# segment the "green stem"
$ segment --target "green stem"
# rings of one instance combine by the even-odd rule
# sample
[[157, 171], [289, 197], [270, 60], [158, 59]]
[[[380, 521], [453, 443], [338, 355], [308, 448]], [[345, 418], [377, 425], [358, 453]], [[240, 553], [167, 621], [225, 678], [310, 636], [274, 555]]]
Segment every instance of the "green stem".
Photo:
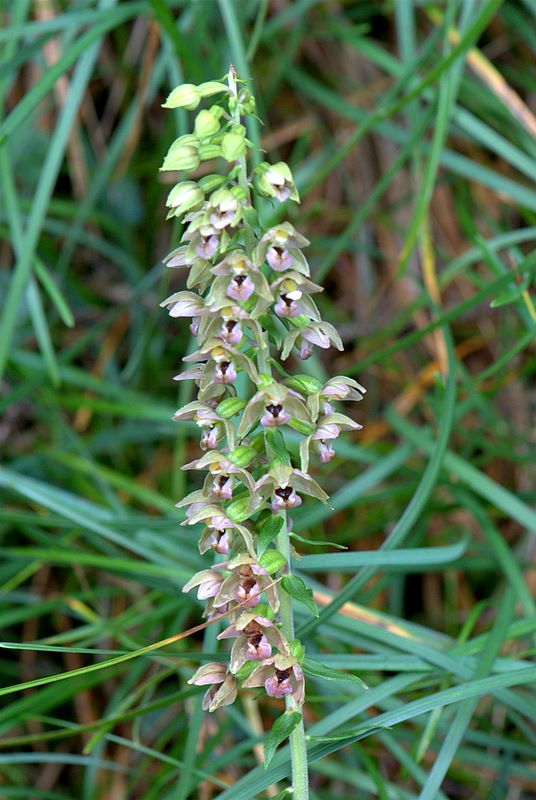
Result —
[[[293, 800], [308, 800], [309, 795], [308, 764], [303, 717], [299, 724], [290, 734], [289, 741], [291, 751]], [[286, 591], [279, 591], [280, 605], [279, 611], [281, 622], [281, 631], [290, 643], [294, 638], [294, 622], [291, 596]], [[277, 537], [277, 546], [279, 551], [290, 565], [290, 542], [286, 517], [286, 513], [282, 512], [284, 523]], [[286, 697], [286, 709], [300, 711], [292, 695]]]
[[[308, 800], [309, 796], [308, 765], [303, 717], [299, 724], [290, 734], [289, 741], [291, 751], [293, 800]], [[291, 596], [286, 592], [279, 590], [281, 629], [283, 634], [290, 643], [294, 638], [294, 622]], [[258, 340], [257, 363], [259, 373], [271, 374], [271, 368], [269, 362], [270, 352], [267, 333], [263, 332]], [[284, 511], [282, 515], [284, 523], [277, 538], [277, 546], [279, 551], [285, 558], [287, 565], [290, 565], [290, 543], [286, 515]], [[251, 206], [251, 197], [247, 174], [247, 163], [245, 153], [238, 161], [238, 183], [245, 190], [247, 206]], [[254, 234], [247, 222], [244, 226], [245, 247], [247, 254], [251, 255], [255, 239]], [[292, 696], [286, 696], [286, 709], [301, 711]], [[230, 72], [229, 86], [232, 93], [237, 95], [237, 88], [234, 74]], [[235, 122], [240, 123], [240, 113], [238, 105], [233, 115]]]

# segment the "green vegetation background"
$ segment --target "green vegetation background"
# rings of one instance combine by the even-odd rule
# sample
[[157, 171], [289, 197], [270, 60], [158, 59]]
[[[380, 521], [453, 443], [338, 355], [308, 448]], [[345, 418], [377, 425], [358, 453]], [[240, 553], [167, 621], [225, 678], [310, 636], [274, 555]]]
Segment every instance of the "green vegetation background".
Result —
[[308, 652], [329, 666], [359, 674], [369, 685], [310, 678], [306, 708], [313, 798], [529, 800], [536, 797], [535, 441], [536, 373], [534, 293], [536, 223], [535, 6], [532, 0], [363, 1], [213, 0], [18, 0], [1, 4], [0, 106], [0, 370], [2, 381], [0, 436], [0, 638], [0, 796], [60, 800], [167, 800], [272, 797], [286, 785], [289, 752], [282, 748], [265, 773], [255, 746], [278, 713], [278, 704], [252, 696], [208, 719], [201, 713], [199, 689], [185, 684], [194, 667], [215, 649], [215, 629], [131, 657], [131, 653], [196, 625], [201, 610], [193, 597], [181, 595], [180, 586], [203, 562], [173, 505], [192, 485], [179, 466], [198, 452], [194, 430], [169, 421], [191, 390], [170, 381], [191, 344], [186, 328], [157, 307], [181, 277], [166, 275], [161, 261], [178, 237], [179, 228], [164, 222], [168, 175], [157, 171], [171, 140], [188, 129], [187, 114], [160, 109], [172, 86], [220, 77], [232, 60], [243, 77], [251, 77], [263, 123], [249, 132], [274, 160], [286, 158], [294, 171], [304, 202], [290, 217], [312, 241], [308, 254], [314, 279], [324, 282], [323, 315], [339, 327], [347, 352], [323, 354], [304, 366], [318, 376], [348, 373], [369, 388], [356, 413], [365, 430], [340, 442], [338, 458], [318, 475], [336, 510], [310, 504], [296, 517], [295, 532], [313, 541], [332, 540], [350, 549], [343, 555], [327, 546], [299, 545], [307, 556], [298, 566], [317, 591], [320, 619], [296, 609]]

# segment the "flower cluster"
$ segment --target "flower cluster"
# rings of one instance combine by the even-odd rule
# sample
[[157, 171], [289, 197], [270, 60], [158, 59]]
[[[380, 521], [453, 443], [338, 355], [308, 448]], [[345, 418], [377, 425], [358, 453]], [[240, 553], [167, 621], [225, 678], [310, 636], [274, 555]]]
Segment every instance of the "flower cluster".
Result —
[[[245, 687], [263, 686], [267, 694], [301, 706], [304, 697], [303, 646], [293, 637], [292, 624], [280, 611], [282, 591], [292, 593], [286, 512], [301, 505], [305, 494], [326, 503], [328, 496], [308, 472], [311, 454], [328, 463], [335, 455], [333, 444], [341, 431], [361, 428], [355, 421], [335, 409], [335, 402], [361, 399], [364, 389], [352, 379], [337, 376], [324, 385], [309, 375], [289, 376], [275, 356], [284, 362], [292, 353], [299, 359], [308, 359], [314, 348], [343, 347], [335, 327], [322, 320], [313, 296], [323, 289], [311, 280], [308, 263], [301, 250], [309, 243], [288, 221], [263, 229], [252, 202], [252, 193], [281, 203], [300, 200], [288, 165], [262, 163], [248, 173], [246, 156], [251, 147], [242, 119], [256, 110], [253, 97], [231, 68], [226, 80], [180, 86], [171, 93], [164, 107], [195, 110], [203, 99], [217, 95], [218, 103], [196, 113], [193, 133], [179, 137], [169, 149], [162, 170], [193, 171], [203, 162], [221, 158], [229, 165], [225, 175], [213, 173], [178, 183], [168, 195], [169, 217], [179, 217], [184, 227], [180, 245], [164, 259], [168, 267], [187, 270], [186, 289], [172, 294], [162, 304], [172, 317], [188, 318], [198, 348], [184, 359], [186, 367], [175, 379], [196, 381], [197, 399], [177, 411], [173, 419], [193, 421], [199, 427], [201, 456], [183, 468], [205, 472], [204, 485], [177, 504], [187, 507], [184, 525], [204, 525], [198, 549], [216, 554], [213, 566], [194, 575], [183, 590], [197, 589], [198, 598], [206, 602], [205, 615], [209, 620], [226, 613], [228, 624], [218, 638], [233, 640], [229, 663], [205, 663], [189, 682], [209, 686], [203, 705], [210, 712], [235, 700], [238, 682]], [[289, 428], [301, 435], [298, 456], [289, 453]]]

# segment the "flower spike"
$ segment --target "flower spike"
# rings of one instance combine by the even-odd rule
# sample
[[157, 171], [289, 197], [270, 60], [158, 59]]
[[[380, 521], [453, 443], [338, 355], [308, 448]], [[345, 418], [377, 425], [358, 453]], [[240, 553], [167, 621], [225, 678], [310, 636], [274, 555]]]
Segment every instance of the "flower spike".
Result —
[[[312, 595], [300, 577], [291, 573], [290, 515], [305, 502], [329, 502], [323, 483], [308, 473], [312, 455], [321, 466], [337, 457], [333, 443], [343, 431], [358, 431], [361, 425], [338, 410], [339, 401], [361, 400], [366, 389], [354, 380], [340, 375], [322, 383], [308, 374], [289, 375], [281, 363], [292, 355], [306, 360], [315, 349], [344, 348], [336, 328], [324, 320], [313, 297], [324, 289], [312, 281], [308, 262], [302, 251], [310, 242], [287, 221], [266, 227], [258, 216], [254, 201], [259, 196], [276, 205], [300, 201], [289, 165], [264, 161], [252, 170], [247, 165], [252, 144], [246, 137], [244, 118], [255, 114], [255, 101], [246, 83], [239, 80], [233, 66], [224, 80], [178, 86], [163, 106], [194, 111], [193, 133], [180, 136], [168, 150], [162, 169], [184, 172], [167, 197], [168, 217], [177, 217], [184, 227], [181, 239], [164, 261], [186, 285], [160, 303], [179, 324], [190, 318], [190, 329], [197, 342], [194, 352], [184, 357], [185, 367], [175, 380], [193, 380], [197, 386], [197, 397], [175, 413], [173, 420], [194, 422], [200, 429], [200, 454], [182, 468], [205, 472], [202, 485], [176, 504], [186, 508], [183, 524], [198, 538], [199, 552], [207, 555], [207, 566], [190, 578], [182, 591], [195, 590], [209, 621], [225, 612], [229, 624], [218, 636], [219, 641], [233, 640], [229, 655], [199, 668], [188, 683], [208, 687], [202, 707], [210, 713], [235, 701], [239, 690], [259, 687], [271, 698], [284, 699], [287, 709], [299, 714], [305, 696], [304, 647], [294, 636], [291, 597], [314, 609]], [[223, 174], [211, 173], [197, 179], [189, 174], [204, 162], [219, 158], [225, 166]], [[301, 436], [298, 461], [288, 433]], [[302, 722], [300, 732], [303, 763], [305, 743]]]

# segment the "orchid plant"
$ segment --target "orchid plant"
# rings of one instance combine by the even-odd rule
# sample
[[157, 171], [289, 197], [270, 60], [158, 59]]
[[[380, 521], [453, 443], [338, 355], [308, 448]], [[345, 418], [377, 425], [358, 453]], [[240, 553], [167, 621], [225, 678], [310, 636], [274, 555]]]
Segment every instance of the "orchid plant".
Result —
[[[322, 320], [313, 296], [323, 288], [311, 281], [309, 267], [302, 250], [309, 242], [287, 220], [265, 230], [253, 203], [256, 197], [268, 198], [277, 204], [300, 200], [288, 165], [263, 162], [250, 171], [247, 158], [253, 146], [247, 137], [244, 118], [255, 113], [255, 98], [231, 66], [226, 78], [197, 85], [183, 84], [170, 93], [163, 107], [195, 111], [204, 99], [218, 97], [218, 102], [197, 112], [192, 133], [178, 137], [168, 150], [162, 171], [195, 172], [201, 163], [221, 158], [228, 166], [225, 174], [209, 173], [197, 180], [181, 180], [167, 196], [168, 218], [178, 217], [184, 226], [180, 245], [164, 259], [169, 268], [187, 270], [186, 290], [177, 291], [161, 303], [173, 318], [191, 318], [190, 330], [197, 340], [197, 350], [183, 359], [187, 365], [175, 380], [194, 380], [198, 388], [197, 398], [175, 413], [174, 419], [194, 421], [200, 429], [202, 455], [183, 468], [205, 472], [204, 486], [181, 500], [177, 506], [187, 507], [184, 525], [204, 525], [199, 542], [200, 553], [214, 552], [214, 564], [192, 576], [182, 591], [197, 590], [197, 597], [206, 603], [205, 615], [209, 621], [225, 616], [227, 625], [217, 638], [233, 640], [228, 660], [203, 664], [188, 682], [208, 687], [202, 707], [210, 712], [235, 701], [239, 688], [263, 687], [268, 696], [285, 699], [286, 711], [276, 723], [278, 742], [290, 738], [293, 769], [293, 796], [298, 800], [308, 797], [307, 759], [301, 709], [305, 694], [302, 643], [294, 637], [293, 598], [314, 610], [312, 594], [300, 577], [291, 573], [291, 522], [286, 512], [301, 505], [305, 495], [327, 504], [328, 496], [309, 472], [311, 456], [325, 463], [335, 458], [334, 442], [343, 430], [358, 430], [361, 426], [335, 408], [338, 401], [360, 400], [365, 389], [348, 377], [334, 377], [324, 384], [307, 374], [290, 375], [281, 363], [292, 357], [307, 360], [315, 347], [344, 349], [336, 328]], [[290, 446], [289, 430], [302, 437], [298, 449]]]

